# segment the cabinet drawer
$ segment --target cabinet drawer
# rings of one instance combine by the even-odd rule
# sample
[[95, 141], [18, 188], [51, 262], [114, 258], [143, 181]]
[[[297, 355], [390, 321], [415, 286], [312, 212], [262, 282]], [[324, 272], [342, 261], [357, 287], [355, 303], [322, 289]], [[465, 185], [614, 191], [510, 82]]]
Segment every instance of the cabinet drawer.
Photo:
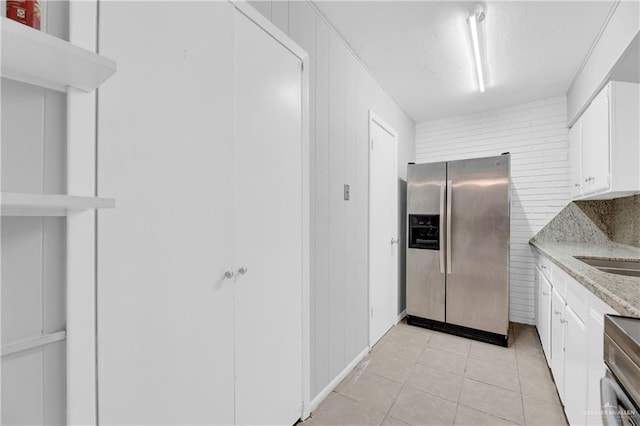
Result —
[[556, 292], [566, 301], [566, 293], [567, 283], [570, 278], [563, 270], [556, 266], [553, 266], [553, 280], [551, 283]]
[[579, 318], [582, 322], [586, 323], [588, 318], [588, 307], [589, 293], [587, 289], [574, 279], [562, 271], [565, 275], [565, 285], [566, 283], [565, 299], [567, 304]]
[[541, 271], [547, 280], [554, 286], [553, 277], [553, 271], [554, 267], [552, 261], [542, 255], [538, 255], [536, 262], [538, 267]]

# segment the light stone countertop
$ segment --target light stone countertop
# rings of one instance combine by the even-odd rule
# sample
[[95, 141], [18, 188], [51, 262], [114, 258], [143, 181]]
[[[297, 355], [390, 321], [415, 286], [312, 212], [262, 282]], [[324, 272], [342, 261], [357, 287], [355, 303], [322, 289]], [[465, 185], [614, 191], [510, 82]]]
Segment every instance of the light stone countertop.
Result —
[[640, 260], [640, 248], [614, 243], [545, 242], [533, 239], [529, 242], [533, 246], [586, 288], [622, 315], [640, 317], [640, 277], [625, 276], [603, 272], [578, 260], [574, 256], [594, 257], [617, 260]]

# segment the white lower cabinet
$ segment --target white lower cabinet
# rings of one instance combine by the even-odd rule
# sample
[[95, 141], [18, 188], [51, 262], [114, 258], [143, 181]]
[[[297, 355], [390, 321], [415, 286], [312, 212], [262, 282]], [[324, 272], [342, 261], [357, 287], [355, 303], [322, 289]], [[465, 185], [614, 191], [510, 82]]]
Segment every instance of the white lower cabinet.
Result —
[[587, 333], [585, 325], [572, 310], [570, 306], [567, 306], [565, 312], [565, 338], [564, 355], [565, 359], [564, 396], [565, 411], [570, 424], [575, 425], [580, 425], [585, 424], [585, 410], [587, 402], [587, 364], [588, 360], [587, 343]]
[[604, 331], [604, 314], [616, 314], [615, 311], [603, 302], [594, 298], [590, 307], [586, 325], [588, 337], [587, 372], [587, 399], [586, 424], [591, 425], [601, 425], [602, 421], [600, 410], [601, 406], [600, 391], [600, 380], [605, 374], [607, 368], [604, 361], [603, 356], [604, 343], [603, 339]]
[[540, 270], [537, 270], [538, 278], [538, 331], [543, 349], [548, 365], [551, 365], [551, 285]]
[[564, 300], [555, 289], [552, 289], [551, 304], [552, 313], [551, 318], [551, 368], [560, 398], [564, 403], [565, 364], [564, 348], [565, 340], [565, 309], [566, 305]]
[[[548, 259], [540, 258], [537, 262], [536, 274], [538, 283], [537, 308], [538, 317], [536, 322], [544, 353], [553, 375], [568, 420], [571, 425], [601, 425], [600, 380], [606, 372], [603, 356], [604, 314], [617, 314], [614, 310], [559, 268], [550, 265]], [[542, 263], [546, 265], [546, 269], [541, 268]]]

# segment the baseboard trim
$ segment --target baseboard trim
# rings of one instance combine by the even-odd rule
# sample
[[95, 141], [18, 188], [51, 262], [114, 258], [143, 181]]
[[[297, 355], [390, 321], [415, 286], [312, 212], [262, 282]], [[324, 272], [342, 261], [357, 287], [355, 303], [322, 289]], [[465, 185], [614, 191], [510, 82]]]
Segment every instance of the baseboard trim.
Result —
[[396, 319], [395, 324], [397, 324], [403, 320], [406, 316], [406, 314], [407, 316], [406, 309], [400, 313]]
[[475, 329], [450, 323], [443, 322], [411, 315], [406, 318], [408, 324], [456, 335], [472, 339], [505, 347], [508, 347], [508, 339], [509, 335], [508, 330], [506, 335], [496, 333], [483, 330]]
[[313, 411], [317, 409], [320, 404], [333, 390], [368, 354], [370, 352], [370, 348], [368, 346], [348, 364], [343, 371], [336, 376], [317, 396], [311, 400], [309, 407], [305, 407], [303, 414], [303, 419], [308, 418]]

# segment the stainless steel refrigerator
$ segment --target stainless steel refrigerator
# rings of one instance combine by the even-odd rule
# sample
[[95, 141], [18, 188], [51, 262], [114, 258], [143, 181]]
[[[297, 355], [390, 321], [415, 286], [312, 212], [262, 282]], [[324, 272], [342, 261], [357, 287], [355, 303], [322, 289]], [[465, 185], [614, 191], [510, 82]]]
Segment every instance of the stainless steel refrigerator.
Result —
[[508, 346], [509, 306], [510, 171], [510, 155], [504, 155], [493, 157], [426, 164], [409, 164], [407, 186], [407, 237], [406, 274], [407, 280], [406, 300], [408, 323], [468, 337], [504, 346]]

